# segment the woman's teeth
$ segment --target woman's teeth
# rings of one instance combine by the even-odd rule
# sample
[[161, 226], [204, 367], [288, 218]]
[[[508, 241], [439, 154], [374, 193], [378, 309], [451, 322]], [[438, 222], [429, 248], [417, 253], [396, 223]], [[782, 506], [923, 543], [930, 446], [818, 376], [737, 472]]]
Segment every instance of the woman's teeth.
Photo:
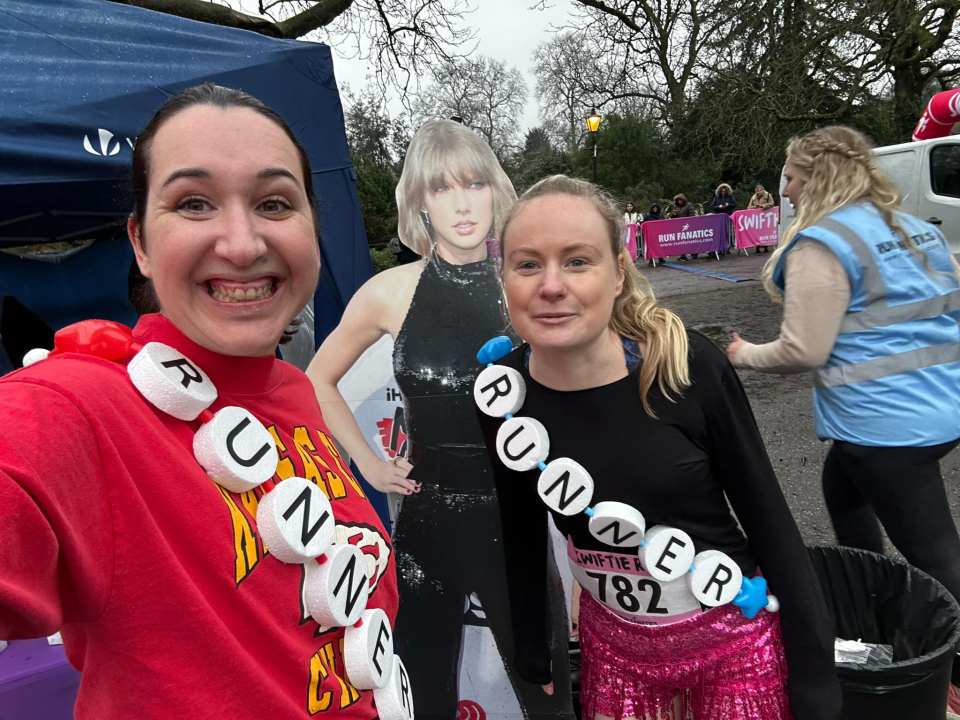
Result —
[[230, 303], [247, 302], [261, 300], [269, 297], [274, 293], [275, 287], [273, 283], [254, 288], [227, 288], [211, 284], [210, 287], [210, 294], [217, 301]]

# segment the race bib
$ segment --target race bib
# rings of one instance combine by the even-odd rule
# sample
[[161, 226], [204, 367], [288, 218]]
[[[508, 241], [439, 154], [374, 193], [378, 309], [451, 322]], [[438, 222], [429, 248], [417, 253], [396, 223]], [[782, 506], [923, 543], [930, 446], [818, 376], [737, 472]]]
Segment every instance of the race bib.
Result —
[[572, 539], [568, 538], [568, 558], [572, 573], [581, 587], [595, 599], [619, 615], [643, 624], [666, 624], [676, 622], [703, 612], [700, 604], [691, 591], [686, 576], [670, 582], [658, 582], [644, 570], [637, 554], [578, 549], [573, 544]]

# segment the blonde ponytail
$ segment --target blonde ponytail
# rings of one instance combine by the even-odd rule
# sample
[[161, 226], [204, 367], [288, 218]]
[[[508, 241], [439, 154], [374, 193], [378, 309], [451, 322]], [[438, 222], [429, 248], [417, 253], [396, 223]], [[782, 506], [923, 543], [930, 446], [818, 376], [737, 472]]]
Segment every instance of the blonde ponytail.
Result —
[[655, 380], [666, 399], [672, 400], [690, 386], [687, 332], [681, 319], [673, 312], [657, 304], [650, 283], [634, 266], [627, 255], [624, 265], [625, 275], [623, 288], [614, 305], [610, 326], [619, 334], [637, 340], [642, 346], [643, 361], [638, 380], [640, 394], [644, 409], [652, 417], [656, 417], [649, 400], [649, 391]]

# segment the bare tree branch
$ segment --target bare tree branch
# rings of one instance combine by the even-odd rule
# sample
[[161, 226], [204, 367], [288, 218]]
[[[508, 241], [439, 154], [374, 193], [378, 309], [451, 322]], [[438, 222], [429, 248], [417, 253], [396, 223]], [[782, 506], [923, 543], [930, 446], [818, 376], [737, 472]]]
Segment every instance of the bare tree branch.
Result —
[[[682, 118], [685, 106], [693, 92], [702, 72], [708, 70], [711, 63], [711, 45], [720, 28], [725, 25], [728, 6], [719, 0], [575, 0], [582, 7], [579, 26], [599, 52], [619, 58], [625, 75], [646, 88], [632, 95], [639, 98], [658, 96], [659, 118], [670, 126]], [[648, 88], [664, 86], [665, 92], [650, 92]]]
[[276, 24], [281, 29], [281, 37], [288, 38], [299, 38], [313, 31], [327, 26], [353, 5], [354, 0], [320, 0], [310, 8], [294, 15]]
[[[352, 5], [355, 0], [317, 0], [304, 10], [278, 22], [268, 18], [250, 15], [234, 10], [230, 7], [206, 0], [110, 0], [117, 3], [129, 5], [208, 23], [249, 30], [277, 38], [296, 38], [329, 25]], [[260, 3], [261, 14], [268, 14], [273, 8], [289, 4], [291, 0], [276, 0], [266, 5]]]
[[224, 26], [249, 30], [271, 37], [293, 39], [321, 32], [325, 33], [324, 39], [334, 45], [353, 44], [357, 56], [371, 61], [371, 69], [377, 86], [383, 91], [391, 87], [399, 90], [402, 98], [416, 85], [420, 76], [428, 76], [431, 67], [460, 56], [461, 49], [473, 39], [474, 31], [463, 23], [470, 8], [470, 0], [257, 0], [261, 16], [249, 15], [214, 0], [111, 0], [116, 2]]
[[432, 84], [422, 90], [415, 104], [414, 113], [418, 122], [433, 117], [460, 116], [466, 125], [475, 129], [485, 138], [498, 157], [504, 158], [521, 146], [518, 119], [522, 114], [526, 98], [526, 88], [521, 73], [515, 68], [508, 68], [502, 61], [480, 56], [475, 58], [453, 60], [434, 69]]

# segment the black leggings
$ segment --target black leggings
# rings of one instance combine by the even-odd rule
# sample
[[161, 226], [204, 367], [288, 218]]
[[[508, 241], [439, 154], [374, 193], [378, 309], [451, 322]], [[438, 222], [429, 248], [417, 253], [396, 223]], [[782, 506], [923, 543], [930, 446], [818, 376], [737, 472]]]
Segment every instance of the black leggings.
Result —
[[943, 444], [925, 447], [868, 447], [835, 440], [825, 460], [822, 479], [825, 500], [839, 544], [884, 553], [881, 524], [892, 542], [909, 563], [933, 576], [960, 601], [960, 539], [947, 502], [939, 461], [960, 443], [960, 439]]

